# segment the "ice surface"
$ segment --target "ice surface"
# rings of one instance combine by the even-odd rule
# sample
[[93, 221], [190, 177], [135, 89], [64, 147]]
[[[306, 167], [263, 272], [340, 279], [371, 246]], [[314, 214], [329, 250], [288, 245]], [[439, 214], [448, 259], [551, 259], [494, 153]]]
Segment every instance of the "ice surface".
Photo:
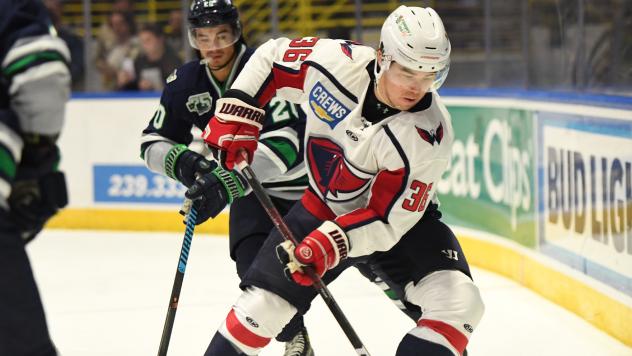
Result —
[[[143, 356], [157, 353], [182, 241], [182, 234], [46, 230], [28, 248], [45, 306], [52, 336], [63, 356]], [[484, 270], [474, 268], [473, 273], [486, 304], [486, 313], [468, 348], [471, 356], [527, 355], [531, 356], [632, 355], [632, 350], [571, 313], [511, 281]], [[202, 355], [213, 334], [240, 292], [233, 262], [228, 258], [228, 240], [224, 237], [197, 235], [193, 241], [169, 351], [170, 356]], [[393, 356], [400, 338], [414, 325], [381, 292], [354, 270], [349, 270], [330, 286], [333, 294], [361, 338], [373, 356]], [[305, 318], [317, 356], [333, 356], [356, 355], [324, 303], [318, 298]], [[274, 342], [260, 354], [270, 356], [282, 354], [282, 345]]]

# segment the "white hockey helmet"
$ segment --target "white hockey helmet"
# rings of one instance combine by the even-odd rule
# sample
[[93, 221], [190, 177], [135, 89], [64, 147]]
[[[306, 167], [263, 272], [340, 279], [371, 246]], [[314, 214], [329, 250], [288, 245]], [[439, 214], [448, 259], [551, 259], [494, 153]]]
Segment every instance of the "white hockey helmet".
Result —
[[437, 13], [432, 8], [410, 7], [401, 5], [387, 17], [381, 29], [380, 46], [382, 53], [382, 59], [379, 72], [377, 62], [374, 70], [377, 79], [389, 68], [392, 61], [412, 70], [427, 72], [435, 72], [436, 74], [432, 89], [436, 90], [442, 85], [446, 78], [449, 70], [451, 46], [442, 21]]

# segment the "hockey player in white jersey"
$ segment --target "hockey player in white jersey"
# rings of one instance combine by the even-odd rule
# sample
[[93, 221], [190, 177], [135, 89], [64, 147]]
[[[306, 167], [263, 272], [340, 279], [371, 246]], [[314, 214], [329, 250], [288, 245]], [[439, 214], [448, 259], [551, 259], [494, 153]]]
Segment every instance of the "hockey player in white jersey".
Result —
[[298, 247], [284, 241], [276, 230], [272, 232], [242, 280], [242, 293], [206, 350], [206, 356], [257, 355], [296, 313], [305, 313], [316, 294], [309, 277], [303, 273], [302, 266], [309, 265], [329, 284], [346, 268], [360, 262], [368, 264], [373, 272], [403, 297], [404, 302], [423, 311], [416, 325], [401, 340], [396, 355], [462, 355], [483, 314], [483, 303], [459, 244], [451, 230], [441, 222], [437, 203], [433, 199], [439, 179], [450, 162], [454, 134], [449, 114], [436, 91], [447, 77], [451, 47], [441, 20], [436, 12], [429, 8], [399, 6], [384, 22], [378, 51], [348, 41], [314, 38], [270, 40], [257, 50], [232, 86], [218, 102], [216, 110], [203, 135], [206, 143], [219, 151], [222, 164], [231, 170], [243, 150], [251, 157], [256, 149], [264, 104], [275, 94], [294, 102], [308, 104], [305, 150], [310, 186], [302, 198], [284, 218], [300, 241]]

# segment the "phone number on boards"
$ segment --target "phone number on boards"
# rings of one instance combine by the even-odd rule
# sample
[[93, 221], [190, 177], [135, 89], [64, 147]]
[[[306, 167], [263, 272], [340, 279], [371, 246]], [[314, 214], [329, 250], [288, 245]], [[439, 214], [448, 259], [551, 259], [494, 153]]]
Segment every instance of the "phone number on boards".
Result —
[[109, 179], [108, 196], [113, 197], [140, 197], [163, 198], [183, 198], [187, 188], [180, 183], [167, 177], [158, 175], [154, 175], [150, 177], [140, 174], [136, 175], [132, 174], [112, 174]]

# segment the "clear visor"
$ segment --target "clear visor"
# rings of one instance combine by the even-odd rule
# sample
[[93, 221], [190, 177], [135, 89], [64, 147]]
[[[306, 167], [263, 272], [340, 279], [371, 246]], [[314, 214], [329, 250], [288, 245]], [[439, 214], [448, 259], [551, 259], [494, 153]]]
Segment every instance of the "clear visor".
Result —
[[223, 24], [215, 27], [207, 28], [197, 28], [189, 29], [189, 36], [192, 46], [197, 49], [204, 51], [217, 50], [229, 47], [236, 43], [241, 38], [241, 32], [240, 28], [235, 28], [227, 24]]
[[384, 75], [388, 77], [390, 82], [392, 82], [404, 88], [414, 91], [428, 92], [439, 88], [447, 76], [448, 69], [447, 65], [443, 70], [436, 72], [428, 72], [413, 70], [402, 66], [395, 62], [391, 62], [387, 69], [385, 70]]

